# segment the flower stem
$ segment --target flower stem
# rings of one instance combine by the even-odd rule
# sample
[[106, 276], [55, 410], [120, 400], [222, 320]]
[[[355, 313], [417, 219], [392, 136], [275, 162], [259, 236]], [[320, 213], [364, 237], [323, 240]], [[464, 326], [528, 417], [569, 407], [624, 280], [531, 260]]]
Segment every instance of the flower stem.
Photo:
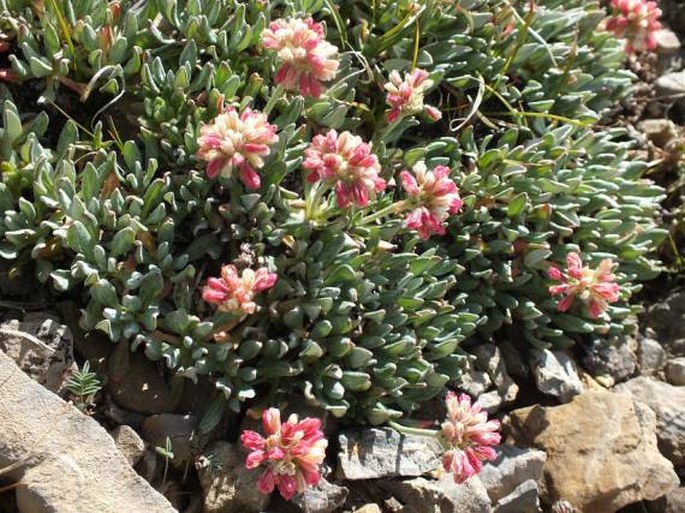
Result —
[[438, 438], [440, 434], [440, 431], [436, 430], [420, 428], [416, 428], [403, 425], [393, 421], [389, 421], [387, 425], [402, 434], [409, 435], [413, 435], [426, 437], [431, 438]]
[[408, 208], [409, 204], [406, 200], [402, 200], [394, 203], [370, 215], [363, 218], [359, 224], [364, 225], [372, 222], [377, 220], [386, 215], [393, 213], [400, 213]]

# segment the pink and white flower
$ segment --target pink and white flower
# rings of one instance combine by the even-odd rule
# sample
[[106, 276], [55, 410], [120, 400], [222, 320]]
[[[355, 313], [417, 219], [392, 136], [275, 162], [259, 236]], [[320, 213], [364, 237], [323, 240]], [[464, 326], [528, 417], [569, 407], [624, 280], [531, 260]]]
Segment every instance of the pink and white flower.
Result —
[[291, 415], [285, 424], [281, 422], [280, 411], [274, 407], [263, 412], [262, 421], [265, 437], [254, 431], [245, 431], [240, 435], [241, 442], [250, 452], [246, 458], [245, 464], [248, 469], [254, 469], [262, 466], [266, 469], [256, 484], [260, 493], [269, 494], [277, 487], [284, 499], [289, 500], [297, 493], [301, 493], [309, 486], [315, 486], [320, 480], [320, 466], [323, 462], [328, 443], [321, 429], [321, 420], [308, 417], [299, 422], [297, 415]]
[[201, 135], [198, 139], [199, 149], [196, 156], [200, 159], [209, 162], [207, 169], [208, 178], [214, 178], [220, 174], [224, 177], [232, 177], [233, 170], [237, 167], [241, 181], [250, 189], [258, 189], [262, 183], [260, 177], [256, 170], [264, 166], [264, 157], [270, 154], [270, 146], [278, 142], [277, 127], [268, 123], [266, 114], [246, 108], [240, 115], [234, 108], [229, 108], [224, 112], [220, 114], [209, 124], [202, 126]]
[[583, 266], [579, 253], [572, 252], [567, 255], [566, 261], [567, 267], [565, 273], [555, 266], [550, 267], [548, 271], [549, 278], [562, 283], [548, 287], [550, 294], [554, 296], [560, 295], [562, 298], [557, 307], [557, 311], [564, 312], [571, 307], [575, 299], [579, 298], [587, 307], [591, 318], [597, 318], [608, 309], [610, 303], [619, 301], [620, 286], [615, 282], [616, 278], [612, 271], [615, 264], [611, 259], [603, 259], [595, 270]]
[[258, 308], [254, 300], [257, 294], [272, 287], [277, 280], [277, 274], [269, 272], [266, 268], [260, 268], [255, 271], [251, 269], [244, 269], [241, 275], [233, 264], [222, 265], [220, 278], [209, 278], [203, 289], [202, 296], [204, 301], [218, 305], [218, 310], [239, 314], [253, 314]]
[[388, 120], [392, 122], [396, 121], [399, 117], [403, 116], [416, 114], [423, 111], [434, 121], [441, 119], [442, 113], [437, 108], [424, 104], [424, 95], [434, 84], [433, 80], [428, 78], [429, 74], [426, 70], [416, 69], [409, 73], [406, 73], [403, 80], [398, 71], [394, 70], [389, 74], [389, 82], [385, 84], [385, 88], [388, 92], [386, 100], [391, 108], [388, 114]]
[[655, 50], [657, 46], [656, 33], [661, 27], [659, 19], [662, 13], [656, 2], [645, 0], [611, 0], [612, 15], [606, 21], [606, 29], [612, 32], [618, 37], [627, 39], [626, 48], [627, 53], [641, 52], [647, 50]]
[[311, 183], [315, 183], [321, 180], [335, 185], [337, 205], [341, 208], [345, 208], [353, 203], [358, 206], [365, 207], [369, 205], [369, 199], [385, 189], [387, 182], [378, 176], [381, 169], [376, 155], [372, 153], [370, 145], [364, 142], [361, 138], [346, 131], [339, 135], [335, 130], [331, 130], [324, 135], [318, 135], [314, 137], [309, 147], [304, 151], [305, 159], [302, 166], [310, 172], [306, 179]]
[[420, 161], [412, 167], [413, 175], [406, 169], [399, 174], [404, 189], [413, 207], [411, 211], [406, 217], [405, 221], [408, 228], [417, 230], [421, 238], [427, 239], [433, 234], [444, 235], [445, 231], [444, 221], [451, 215], [459, 211], [463, 207], [463, 202], [460, 197], [457, 185], [449, 177], [450, 169], [442, 165], [437, 166], [432, 170], [428, 170], [424, 162]]
[[323, 26], [312, 19], [289, 18], [274, 21], [261, 33], [264, 48], [275, 51], [281, 64], [274, 78], [275, 82], [283, 85], [287, 90], [300, 92], [304, 96], [320, 97], [323, 88], [321, 82], [327, 82], [335, 78], [339, 65], [337, 47], [325, 41]]
[[484, 461], [491, 461], [497, 457], [493, 447], [501, 442], [501, 436], [498, 432], [501, 424], [496, 420], [487, 420], [487, 415], [478, 404], [472, 404], [469, 396], [465, 394], [458, 395], [450, 390], [447, 395], [446, 402], [448, 415], [446, 420], [442, 425], [440, 434], [443, 441], [449, 446], [449, 450], [443, 455], [442, 462], [445, 470], [452, 472], [456, 483], [461, 483], [481, 471]]

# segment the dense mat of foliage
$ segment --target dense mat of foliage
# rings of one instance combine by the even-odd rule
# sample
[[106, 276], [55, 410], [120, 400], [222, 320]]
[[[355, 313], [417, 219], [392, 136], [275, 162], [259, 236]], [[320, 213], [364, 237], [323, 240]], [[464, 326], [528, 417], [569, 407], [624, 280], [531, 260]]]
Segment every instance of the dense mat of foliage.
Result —
[[[628, 90], [632, 76], [620, 68], [624, 46], [599, 26], [607, 14], [596, 5], [576, 0], [515, 3], [505, 0], [363, 0], [252, 0], [166, 0], [107, 2], [103, 0], [0, 0], [0, 95], [4, 104], [0, 151], [0, 257], [12, 261], [13, 273], [34, 273], [58, 293], [68, 293], [83, 300], [82, 328], [99, 330], [190, 378], [211, 373], [235, 410], [250, 399], [266, 403], [294, 391], [335, 414], [378, 423], [404, 415], [458, 379], [462, 357], [457, 346], [467, 337], [487, 337], [504, 327], [536, 346], [569, 345], [579, 336], [606, 341], [623, 333], [631, 293], [657, 270], [648, 253], [664, 236], [655, 219], [662, 190], [642, 178], [645, 162], [625, 160], [630, 144], [623, 130], [602, 125], [602, 114]], [[550, 292], [549, 266], [561, 266], [570, 252], [579, 252], [587, 266], [613, 257], [622, 297], [594, 319], [580, 301], [562, 314]], [[378, 169], [376, 187], [368, 188], [368, 207], [357, 191], [333, 190], [310, 158], [318, 136], [331, 130], [354, 133], [351, 149], [372, 147], [365, 169]], [[460, 198], [445, 223], [425, 234], [402, 217], [411, 197], [399, 171], [423, 168], [448, 166]], [[265, 30], [276, 20], [307, 19], [321, 30], [322, 82], [292, 81]], [[203, 301], [203, 286], [225, 263], [278, 276], [237, 309]], [[253, 161], [213, 161], [205, 149], [215, 118], [241, 112], [262, 138], [249, 147]], [[422, 69], [426, 108], [393, 113], [386, 86], [395, 69], [399, 81], [414, 68]]]

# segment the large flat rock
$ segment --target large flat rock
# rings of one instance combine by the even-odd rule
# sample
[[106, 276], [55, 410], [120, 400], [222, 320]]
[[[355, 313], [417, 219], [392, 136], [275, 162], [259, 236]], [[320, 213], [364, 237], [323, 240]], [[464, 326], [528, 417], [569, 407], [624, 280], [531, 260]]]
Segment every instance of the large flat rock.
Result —
[[136, 474], [103, 427], [25, 375], [8, 356], [0, 351], [0, 468], [19, 462], [23, 462], [11, 477], [24, 483], [16, 489], [17, 501], [20, 513], [80, 513], [86, 511], [101, 513], [139, 512], [172, 513], [176, 511], [163, 496], [153, 489], [143, 478]]

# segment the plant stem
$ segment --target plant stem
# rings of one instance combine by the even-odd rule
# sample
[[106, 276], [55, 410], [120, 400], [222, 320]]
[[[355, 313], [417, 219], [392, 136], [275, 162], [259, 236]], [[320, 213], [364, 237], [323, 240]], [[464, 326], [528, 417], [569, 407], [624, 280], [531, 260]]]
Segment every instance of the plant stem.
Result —
[[405, 426], [393, 421], [389, 421], [387, 425], [402, 434], [411, 435], [421, 436], [431, 438], [439, 438], [440, 432], [441, 431], [435, 430], [419, 428], [416, 428]]

